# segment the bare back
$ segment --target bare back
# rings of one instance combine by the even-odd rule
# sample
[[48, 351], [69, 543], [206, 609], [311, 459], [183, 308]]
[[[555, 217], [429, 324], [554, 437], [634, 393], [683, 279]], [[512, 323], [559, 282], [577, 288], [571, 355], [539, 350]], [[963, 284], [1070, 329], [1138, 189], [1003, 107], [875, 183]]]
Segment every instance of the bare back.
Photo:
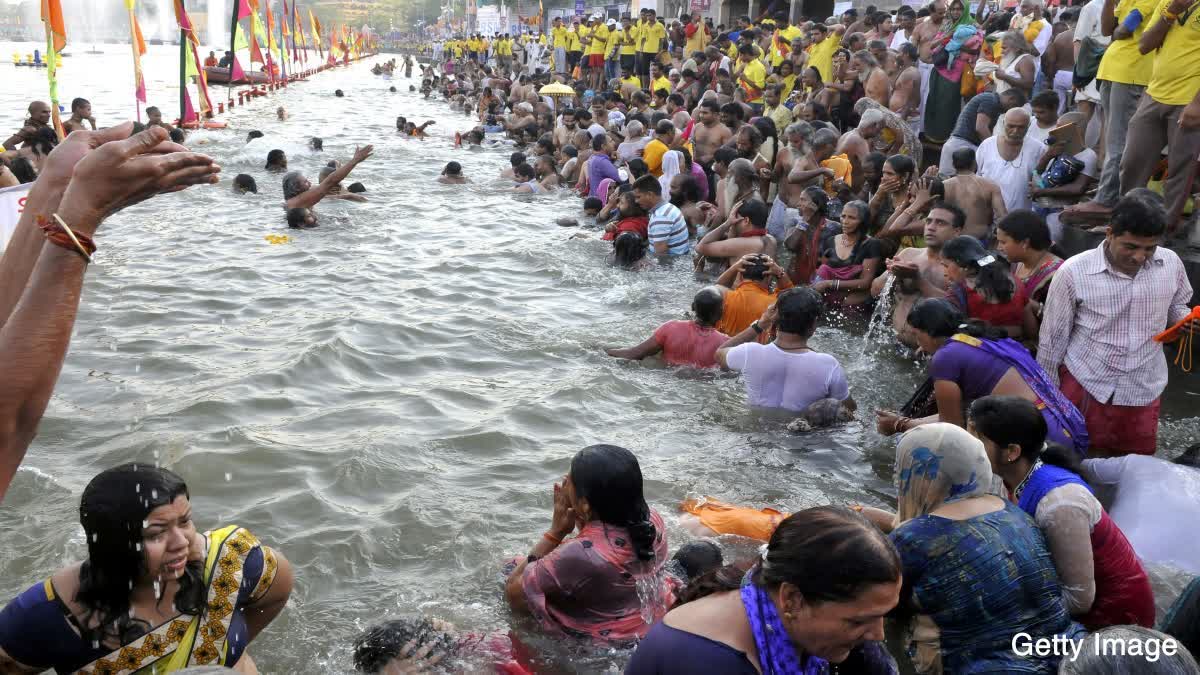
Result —
[[913, 116], [920, 108], [920, 74], [916, 66], [909, 66], [899, 74], [889, 100], [889, 108], [906, 120]]
[[1004, 215], [995, 213], [995, 205], [997, 201], [1004, 204], [999, 187], [995, 182], [977, 175], [967, 174], [949, 178], [944, 183], [946, 201], [960, 207], [966, 213], [966, 223], [963, 234], [983, 239], [989, 232], [990, 226], [995, 220]]

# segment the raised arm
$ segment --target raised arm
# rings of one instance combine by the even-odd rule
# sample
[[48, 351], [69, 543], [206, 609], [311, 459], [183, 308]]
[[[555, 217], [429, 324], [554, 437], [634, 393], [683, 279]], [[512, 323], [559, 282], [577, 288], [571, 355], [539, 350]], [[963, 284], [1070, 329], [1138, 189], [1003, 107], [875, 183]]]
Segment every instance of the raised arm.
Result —
[[195, 184], [216, 182], [218, 168], [208, 156], [188, 152], [181, 146], [168, 142], [167, 131], [154, 127], [129, 138], [132, 123], [96, 132], [77, 131], [53, 151], [17, 225], [12, 245], [0, 263], [4, 291], [0, 298], [0, 427], [0, 496], [1, 500], [37, 431], [65, 357], [75, 320], [87, 261], [79, 252], [48, 242], [36, 227], [42, 223], [56, 223], [54, 213], [76, 233], [91, 237], [104, 219], [117, 210], [163, 192], [176, 191]]
[[357, 148], [352, 158], [334, 171], [317, 185], [302, 193], [286, 201], [286, 208], [290, 209], [299, 207], [310, 208], [319, 202], [337, 185], [348, 176], [355, 167], [371, 155], [373, 151], [373, 145], [368, 145], [364, 147]]

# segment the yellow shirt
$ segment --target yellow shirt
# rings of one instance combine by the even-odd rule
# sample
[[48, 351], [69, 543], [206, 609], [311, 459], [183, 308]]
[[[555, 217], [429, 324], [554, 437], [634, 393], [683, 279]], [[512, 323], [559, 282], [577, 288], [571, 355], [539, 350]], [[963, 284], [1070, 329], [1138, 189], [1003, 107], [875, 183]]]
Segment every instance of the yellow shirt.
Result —
[[641, 89], [641, 80], [636, 76], [632, 76], [628, 78], [622, 78], [615, 90], [620, 91], [624, 85], [631, 85], [638, 89]]
[[781, 101], [786, 101], [794, 89], [796, 80], [796, 75], [795, 74], [780, 78], [782, 81], [783, 88], [781, 92]]
[[745, 93], [745, 102], [751, 104], [762, 104], [762, 95], [766, 80], [766, 72], [764, 64], [759, 59], [753, 59], [747, 63], [740, 76], [738, 83]]
[[833, 78], [832, 56], [841, 45], [842, 36], [836, 33], [831, 33], [822, 41], [810, 47], [809, 65], [818, 69], [824, 82], [831, 82]]
[[566, 50], [569, 52], [575, 52], [582, 51], [582, 48], [579, 35], [572, 31], [568, 31], [566, 42]]
[[666, 76], [661, 76], [657, 79], [652, 81], [651, 86], [651, 93], [655, 93], [661, 89], [665, 89], [668, 93], [672, 92], [672, 86], [670, 81]]
[[643, 150], [643, 158], [649, 170], [650, 174], [660, 178], [662, 174], [662, 159], [668, 150], [668, 147], [662, 142], [655, 138], [646, 145]]
[[785, 128], [793, 122], [793, 111], [782, 105], [782, 101], [781, 104], [773, 108], [769, 107], [765, 107], [763, 111], [763, 116], [771, 119], [775, 124], [778, 135], [782, 136]]
[[[1193, 5], [1183, 25], [1176, 23], [1170, 27], [1154, 61], [1153, 72], [1145, 92], [1157, 102], [1167, 105], [1187, 105], [1194, 99], [1200, 87], [1200, 7]], [[1162, 0], [1149, 20], [1144, 25], [1153, 26], [1170, 4], [1170, 0]], [[1185, 15], [1181, 14], [1179, 19], [1184, 20]]]
[[456, 41], [452, 46], [452, 50], [455, 58], [461, 58], [463, 55], [463, 48], [461, 44]]
[[1118, 27], [1135, 8], [1142, 14], [1143, 20], [1130, 38], [1122, 40], [1112, 40], [1103, 56], [1096, 76], [1097, 80], [1105, 80], [1119, 83], [1145, 86], [1149, 82], [1155, 60], [1155, 51], [1143, 56], [1137, 47], [1144, 29], [1152, 24], [1147, 19], [1153, 15], [1158, 4], [1157, 0], [1121, 0], [1114, 11]]
[[667, 36], [666, 30], [662, 23], [655, 21], [642, 26], [639, 36], [639, 51], [644, 53], [653, 54], [658, 54], [662, 48], [662, 43], [666, 40]]
[[620, 53], [623, 55], [635, 55], [637, 51], [638, 27], [635, 25], [627, 29], [622, 29], [618, 31], [620, 47]]
[[588, 54], [593, 55], [606, 55], [606, 48], [609, 38], [609, 31], [606, 25], [601, 24], [592, 29], [590, 36], [591, 40], [588, 49]]
[[[777, 68], [791, 51], [790, 46], [792, 41], [802, 36], [803, 32], [797, 26], [789, 26], [787, 29], [777, 30], [772, 38], [771, 61], [772, 66]], [[782, 38], [783, 43], [781, 47], [779, 43]]]
[[726, 51], [726, 55], [732, 60], [736, 61], [738, 57], [738, 44], [734, 41]]
[[[581, 24], [578, 29], [577, 33], [581, 45], [584, 45], [593, 31], [593, 29]], [[583, 50], [587, 51], [587, 47], [582, 47]]]
[[684, 55], [685, 59], [690, 57], [695, 52], [703, 52], [709, 43], [710, 39], [703, 23], [700, 23], [691, 37], [686, 39]]
[[621, 30], [618, 28], [614, 28], [608, 31], [608, 36], [604, 48], [604, 53], [606, 57], [616, 53], [621, 37]]
[[547, 43], [547, 38], [545, 34], [542, 34], [538, 36], [538, 42], [542, 45], [546, 45]]
[[556, 49], [561, 48], [566, 49], [568, 42], [568, 35], [571, 33], [564, 27], [559, 26], [552, 28], [553, 42], [553, 47]]

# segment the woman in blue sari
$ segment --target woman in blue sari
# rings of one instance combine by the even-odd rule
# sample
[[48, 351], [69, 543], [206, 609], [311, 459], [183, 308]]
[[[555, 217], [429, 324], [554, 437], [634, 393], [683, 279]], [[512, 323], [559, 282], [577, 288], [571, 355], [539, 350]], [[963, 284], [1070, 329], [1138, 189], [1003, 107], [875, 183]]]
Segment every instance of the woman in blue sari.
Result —
[[194, 526], [187, 485], [175, 473], [152, 465], [128, 464], [101, 472], [84, 488], [79, 513], [88, 545], [88, 560], [68, 566], [26, 590], [0, 612], [0, 673], [40, 672], [53, 668], [59, 673], [78, 672], [100, 675], [167, 673], [198, 665], [219, 665], [245, 672], [257, 672], [245, 648], [283, 610], [293, 585], [289, 561], [244, 529], [232, 525], [202, 533]]
[[889, 411], [878, 411], [877, 425], [880, 432], [889, 435], [934, 422], [947, 422], [966, 428], [965, 410], [974, 400], [991, 395], [1016, 396], [1033, 402], [1045, 418], [1048, 429], [1047, 440], [1071, 448], [1081, 457], [1086, 455], [1088, 440], [1085, 422], [1079, 411], [1056, 387], [1027, 350], [1003, 331], [978, 321], [964, 321], [964, 315], [947, 300], [938, 298], [920, 300], [907, 317], [922, 351], [931, 356], [929, 374], [932, 381], [932, 399], [936, 404], [936, 412], [923, 417], [908, 417]]

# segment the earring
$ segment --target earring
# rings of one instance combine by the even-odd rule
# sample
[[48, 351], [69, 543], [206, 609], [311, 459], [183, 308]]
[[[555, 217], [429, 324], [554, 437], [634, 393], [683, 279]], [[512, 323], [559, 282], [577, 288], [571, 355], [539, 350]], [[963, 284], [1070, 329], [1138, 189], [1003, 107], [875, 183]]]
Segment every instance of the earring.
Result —
[[788, 620], [794, 619], [794, 615], [790, 612], [785, 612], [784, 614], [784, 618]]

